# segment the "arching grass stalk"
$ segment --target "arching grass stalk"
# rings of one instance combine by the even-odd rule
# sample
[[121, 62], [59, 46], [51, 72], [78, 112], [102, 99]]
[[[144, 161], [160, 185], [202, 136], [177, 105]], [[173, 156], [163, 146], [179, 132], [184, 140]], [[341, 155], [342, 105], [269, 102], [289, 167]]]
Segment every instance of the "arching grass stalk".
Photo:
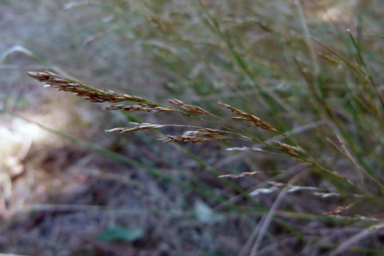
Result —
[[[114, 103], [101, 108], [108, 111], [119, 110], [134, 112], [135, 111], [141, 111], [153, 113], [164, 112], [176, 112], [195, 119], [217, 126], [222, 129], [215, 129], [206, 127], [176, 124], [155, 124], [131, 122], [132, 127], [119, 127], [108, 130], [105, 132], [116, 132], [123, 133], [151, 129], [158, 129], [171, 126], [186, 127], [196, 129], [192, 131], [186, 131], [180, 135], [169, 135], [158, 140], [168, 143], [181, 142], [196, 143], [227, 140], [245, 140], [254, 141], [265, 145], [272, 149], [277, 150], [292, 158], [296, 161], [309, 164], [317, 168], [321, 171], [329, 174], [346, 183], [365, 196], [372, 199], [375, 203], [383, 205], [370, 195], [364, 192], [350, 181], [337, 173], [326, 168], [311, 154], [298, 145], [294, 140], [259, 118], [220, 101], [217, 103], [222, 107], [228, 109], [237, 116], [232, 117], [232, 120], [240, 122], [244, 121], [248, 122], [248, 127], [258, 127], [269, 132], [280, 134], [293, 143], [295, 146], [290, 145], [276, 140], [274, 145], [267, 143], [242, 130], [234, 129], [213, 121], [205, 119], [200, 117], [201, 115], [216, 118], [223, 119], [208, 111], [198, 106], [187, 104], [177, 99], [172, 99], [168, 102], [178, 107], [168, 106], [150, 101], [138, 96], [117, 93], [111, 90], [93, 88], [75, 80], [64, 78], [56, 74], [47, 71], [45, 72], [28, 72], [28, 75], [42, 82], [46, 83], [45, 87], [57, 88], [60, 91], [66, 91], [71, 92], [80, 97], [91, 102], [101, 103], [105, 102]], [[121, 104], [126, 101], [134, 102], [139, 104], [130, 105]], [[245, 198], [250, 195], [244, 194]], [[214, 173], [218, 176], [220, 173]], [[230, 123], [233, 122], [226, 120]]]

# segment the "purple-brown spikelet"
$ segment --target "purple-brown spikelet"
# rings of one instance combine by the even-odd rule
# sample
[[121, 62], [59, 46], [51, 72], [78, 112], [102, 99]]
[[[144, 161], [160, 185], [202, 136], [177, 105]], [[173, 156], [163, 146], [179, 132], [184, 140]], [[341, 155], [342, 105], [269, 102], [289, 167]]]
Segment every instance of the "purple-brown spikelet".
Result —
[[293, 159], [299, 162], [303, 163], [306, 162], [302, 159], [298, 158], [299, 155], [295, 152], [299, 151], [302, 152], [302, 150], [301, 148], [292, 146], [278, 141], [274, 141], [274, 142], [282, 151], [287, 153], [290, 154]]
[[142, 102], [146, 102], [146, 100], [142, 98], [137, 96], [133, 96], [126, 94], [120, 94], [108, 89], [96, 89], [92, 87], [88, 86], [76, 81], [70, 79], [64, 78], [54, 73], [47, 71], [43, 72], [27, 72], [28, 75], [33, 78], [38, 80], [38, 81], [46, 83], [45, 87], [57, 88], [60, 91], [64, 91], [71, 92], [80, 97], [91, 102], [98, 103], [108, 102], [115, 103], [125, 101]]
[[166, 107], [160, 107], [148, 104], [141, 103], [137, 105], [111, 104], [113, 105], [104, 106], [103, 105], [102, 110], [116, 110], [135, 111], [140, 111], [151, 112], [155, 113], [164, 111], [169, 112], [175, 111], [175, 109], [174, 108]]
[[173, 99], [169, 100], [169, 102], [174, 105], [178, 106], [187, 111], [191, 113], [206, 115], [211, 116], [216, 116], [211, 113], [205, 110], [200, 107], [194, 105], [190, 105], [186, 104], [183, 102], [177, 99]]
[[324, 216], [330, 216], [328, 215], [338, 214], [351, 208], [359, 201], [356, 201], [346, 206], [340, 206], [336, 209], [328, 212], [323, 213]]
[[253, 115], [251, 115], [229, 105], [221, 102], [220, 100], [218, 103], [218, 104], [223, 107], [231, 110], [232, 112], [242, 116], [236, 116], [231, 118], [237, 121], [248, 121], [249, 123], [248, 127], [256, 127], [254, 126], [260, 127], [265, 130], [273, 132], [277, 132], [277, 130], [275, 128], [268, 124], [263, 121], [257, 117]]
[[131, 125], [136, 126], [132, 128], [126, 127], [116, 128], [104, 131], [109, 133], [111, 132], [115, 132], [124, 133], [136, 131], [151, 129], [159, 129], [165, 127], [166, 125], [153, 124], [147, 123], [142, 123], [130, 122]]
[[[207, 142], [223, 140], [234, 140], [237, 138], [228, 137], [219, 135], [217, 134], [225, 131], [223, 131], [207, 128], [205, 129], [200, 129], [196, 131], [186, 131], [181, 135], [177, 136], [169, 135], [166, 136], [168, 137], [159, 139], [159, 140], [167, 143], [178, 142], [188, 142], [192, 143], [203, 142]], [[209, 130], [211, 131], [206, 131]]]
[[277, 146], [279, 146], [280, 149], [285, 152], [289, 154], [294, 156], [298, 156], [298, 154], [294, 151], [302, 151], [298, 148], [284, 143], [278, 141], [274, 141]]

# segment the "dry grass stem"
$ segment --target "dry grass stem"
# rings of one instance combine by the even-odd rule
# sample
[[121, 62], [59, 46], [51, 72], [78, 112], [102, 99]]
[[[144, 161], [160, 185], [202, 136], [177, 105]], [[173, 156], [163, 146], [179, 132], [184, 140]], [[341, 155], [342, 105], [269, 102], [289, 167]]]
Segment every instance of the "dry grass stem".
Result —
[[177, 99], [173, 99], [169, 100], [169, 102], [174, 105], [178, 106], [187, 111], [191, 113], [206, 115], [211, 116], [216, 116], [211, 113], [205, 110], [200, 107], [194, 105], [190, 105], [186, 104], [183, 102]]
[[115, 132], [124, 133], [136, 131], [151, 129], [159, 129], [164, 127], [167, 125], [162, 125], [146, 123], [142, 123], [130, 122], [130, 124], [136, 126], [132, 128], [125, 127], [112, 129], [104, 131], [109, 133], [111, 132]]
[[236, 120], [237, 121], [249, 121], [249, 127], [256, 127], [254, 126], [260, 127], [268, 131], [274, 132], [278, 132], [275, 128], [268, 124], [263, 121], [257, 117], [253, 115], [251, 115], [242, 111], [227, 104], [223, 103], [220, 101], [219, 100], [218, 104], [223, 107], [231, 110], [232, 112], [241, 116], [232, 117], [232, 119]]
[[137, 96], [133, 96], [126, 94], [118, 94], [111, 90], [103, 89], [96, 89], [85, 85], [76, 81], [70, 79], [64, 78], [54, 73], [47, 71], [43, 72], [27, 72], [28, 75], [33, 78], [38, 80], [38, 81], [46, 83], [45, 87], [58, 88], [59, 91], [64, 91], [71, 92], [78, 96], [95, 103], [109, 102], [113, 103], [125, 101], [141, 102], [145, 102], [146, 100], [142, 98]]

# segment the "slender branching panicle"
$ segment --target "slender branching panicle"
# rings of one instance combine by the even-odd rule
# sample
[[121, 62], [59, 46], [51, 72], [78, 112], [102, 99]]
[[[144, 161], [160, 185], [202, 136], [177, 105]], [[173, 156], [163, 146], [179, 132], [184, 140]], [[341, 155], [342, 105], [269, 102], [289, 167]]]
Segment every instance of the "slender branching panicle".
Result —
[[[295, 144], [295, 147], [275, 140], [277, 147], [261, 140], [243, 131], [229, 121], [215, 115], [197, 106], [187, 104], [177, 99], [173, 99], [169, 100], [170, 103], [181, 108], [181, 109], [176, 108], [149, 101], [140, 97], [117, 93], [113, 91], [105, 89], [96, 89], [77, 81], [65, 78], [51, 72], [47, 71], [45, 72], [28, 72], [29, 76], [47, 84], [47, 87], [56, 88], [60, 91], [67, 91], [95, 103], [116, 103], [126, 101], [136, 102], [136, 105], [114, 104], [102, 106], [103, 110], [142, 111], [153, 113], [162, 112], [172, 112], [180, 113], [188, 117], [197, 119], [203, 122], [220, 127], [220, 130], [206, 127], [194, 126], [186, 124], [169, 124], [129, 123], [134, 127], [120, 127], [108, 130], [106, 132], [115, 132], [124, 133], [152, 129], [158, 129], [171, 126], [176, 127], [186, 127], [196, 129], [186, 131], [181, 135], [169, 135], [158, 140], [168, 143], [179, 142], [187, 142], [191, 143], [234, 140], [241, 140], [252, 141], [263, 144], [275, 150], [279, 150], [287, 154], [296, 161], [309, 164], [316, 167], [338, 179], [343, 181], [352, 186], [363, 194], [362, 190], [347, 179], [341, 175], [322, 166], [316, 158], [303, 149], [291, 138], [285, 134], [279, 131], [256, 116], [247, 113], [232, 106], [219, 101], [218, 104], [222, 107], [230, 110], [238, 116], [232, 117], [232, 120], [249, 122], [248, 126], [253, 127], [260, 127], [265, 130], [276, 133]], [[230, 123], [237, 129], [233, 129], [217, 122], [205, 120], [193, 114], [210, 116]], [[259, 172], [246, 172], [238, 175], [230, 174], [219, 176], [222, 178], [235, 178], [246, 177], [257, 174]], [[265, 150], [253, 150], [251, 151], [270, 152]], [[241, 150], [248, 149], [244, 146]], [[297, 152], [301, 152], [300, 156]]]
[[[47, 84], [47, 87], [56, 88], [60, 91], [67, 91], [95, 103], [102, 103], [107, 102], [114, 103], [126, 101], [137, 102], [137, 105], [113, 104], [101, 107], [105, 110], [142, 111], [154, 113], [161, 112], [178, 112], [190, 117], [205, 121], [207, 121], [191, 114], [207, 115], [224, 120], [198, 106], [187, 104], [177, 99], [171, 99], [169, 102], [192, 114], [186, 113], [179, 109], [149, 101], [137, 96], [116, 93], [110, 90], [104, 89], [96, 89], [74, 80], [65, 78], [46, 70], [45, 72], [28, 72], [29, 76]], [[217, 123], [209, 121], [209, 123], [219, 126], [224, 130], [201, 127], [195, 127], [187, 125], [173, 124], [167, 124], [129, 123], [135, 127], [122, 127], [106, 130], [106, 132], [115, 132], [124, 133], [152, 129], [159, 129], [168, 126], [189, 127], [196, 128], [196, 130], [185, 131], [182, 135], [167, 135], [167, 137], [158, 140], [168, 143], [175, 142], [188, 142], [192, 143], [228, 140], [249, 140], [259, 142], [261, 141], [241, 131], [235, 130]], [[218, 101], [219, 105], [230, 110], [239, 116], [231, 117], [236, 121], [248, 121], [251, 128], [256, 126], [271, 132], [278, 132], [275, 128], [253, 115], [249, 114], [229, 105]], [[298, 148], [284, 144], [285, 143], [275, 142], [279, 147], [279, 149], [293, 156], [299, 156], [296, 152]], [[223, 133], [231, 135], [232, 136], [224, 136]], [[265, 143], [268, 146], [273, 146]]]

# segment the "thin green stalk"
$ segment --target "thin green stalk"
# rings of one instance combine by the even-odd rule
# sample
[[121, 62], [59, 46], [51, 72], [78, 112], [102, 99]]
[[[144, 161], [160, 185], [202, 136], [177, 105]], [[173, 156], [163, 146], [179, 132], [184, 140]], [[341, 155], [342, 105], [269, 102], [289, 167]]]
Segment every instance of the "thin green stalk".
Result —
[[[366, 169], [372, 174], [374, 170], [367, 164], [363, 156], [359, 153], [361, 148], [362, 148], [361, 145], [356, 145], [356, 143], [352, 136], [350, 135], [344, 127], [342, 123], [336, 117], [329, 105], [321, 101], [320, 100], [320, 104], [324, 106], [324, 110], [327, 115], [333, 122], [346, 140], [349, 144], [356, 157], [359, 161], [364, 167]], [[353, 65], [346, 60], [339, 54], [335, 51], [329, 47], [313, 37], [310, 37], [314, 40], [320, 44], [339, 58], [346, 64], [351, 68], [362, 78], [370, 85], [372, 85], [370, 80], [369, 80]], [[378, 110], [376, 112], [377, 118], [381, 119], [382, 118], [378, 116], [379, 114]]]
[[369, 70], [362, 56], [360, 48], [356, 42], [352, 34], [349, 29], [347, 31], [351, 39], [354, 46], [357, 51], [359, 59], [363, 66], [367, 74], [371, 85], [372, 85], [374, 92], [379, 99], [381, 103], [383, 110], [384, 108], [384, 99], [380, 94], [378, 91], [377, 86], [373, 79]]
[[[244, 72], [248, 77], [259, 92], [262, 97], [266, 102], [270, 108], [274, 117], [277, 117], [278, 110], [273, 100], [286, 110], [286, 112], [292, 116], [296, 119], [301, 120], [300, 115], [294, 110], [282, 101], [274, 92], [269, 90], [267, 94], [256, 81], [255, 77], [250, 71], [247, 64], [243, 58], [239, 56], [229, 38], [226, 38], [220, 29], [218, 21], [210, 14], [205, 6], [201, 1], [202, 0], [197, 0], [212, 23], [214, 28], [220, 37], [223, 39], [230, 51], [234, 60], [235, 60], [237, 64]], [[280, 129], [284, 129], [285, 125], [281, 124], [280, 120], [276, 120], [278, 125], [279, 123]]]

